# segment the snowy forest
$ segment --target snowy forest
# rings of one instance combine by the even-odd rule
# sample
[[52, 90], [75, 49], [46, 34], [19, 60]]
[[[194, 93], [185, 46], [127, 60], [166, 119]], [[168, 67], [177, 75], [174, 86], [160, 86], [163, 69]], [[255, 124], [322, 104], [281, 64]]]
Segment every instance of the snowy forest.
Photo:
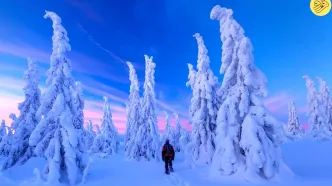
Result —
[[[305, 128], [300, 124], [295, 102], [289, 102], [288, 121], [282, 122], [275, 118], [263, 104], [263, 99], [267, 96], [266, 79], [265, 74], [255, 66], [253, 44], [242, 27], [233, 16], [233, 11], [218, 5], [211, 10], [210, 19], [219, 23], [221, 46], [220, 77], [211, 70], [208, 50], [201, 33], [195, 33], [193, 37], [197, 42], [197, 63], [188, 65], [188, 80], [185, 86], [192, 91], [188, 113], [191, 130], [183, 127], [178, 114], [164, 112], [166, 124], [165, 132], [160, 132], [156, 112], [155, 79], [155, 68], [158, 64], [151, 56], [145, 55], [145, 75], [144, 84], [140, 85], [136, 74], [135, 67], [131, 62], [127, 62], [130, 83], [128, 100], [126, 104], [126, 129], [124, 141], [120, 139], [118, 131], [112, 120], [112, 106], [108, 97], [99, 96], [105, 100], [100, 126], [85, 120], [83, 112], [84, 108], [83, 82], [78, 81], [71, 74], [71, 60], [66, 57], [71, 48], [66, 30], [62, 25], [61, 17], [54, 12], [46, 11], [44, 18], [52, 20], [53, 34], [53, 43], [46, 83], [48, 88], [42, 94], [39, 85], [39, 73], [37, 63], [32, 58], [27, 58], [28, 67], [24, 73], [24, 101], [18, 105], [19, 115], [10, 114], [11, 123], [7, 124], [2, 120], [0, 128], [0, 154], [3, 159], [2, 172], [24, 165], [37, 156], [45, 160], [42, 169], [36, 167], [33, 171], [37, 181], [53, 185], [60, 184], [74, 185], [88, 183], [94, 161], [92, 157], [99, 159], [106, 159], [118, 154], [124, 155], [120, 161], [133, 162], [162, 162], [161, 148], [167, 139], [174, 146], [175, 152], [183, 155], [182, 165], [192, 170], [198, 169], [203, 166], [208, 167], [207, 175], [217, 177], [236, 177], [248, 182], [282, 180], [285, 175], [294, 175], [284, 160], [281, 145], [307, 139], [324, 141], [332, 139], [332, 103], [328, 85], [321, 77], [313, 78], [306, 75], [302, 77], [307, 88], [307, 121], [310, 128]], [[110, 165], [109, 169], [117, 169], [116, 165]], [[320, 85], [316, 90], [315, 79]], [[176, 122], [172, 124], [170, 118], [174, 118]], [[162, 174], [163, 164], [160, 169]]]

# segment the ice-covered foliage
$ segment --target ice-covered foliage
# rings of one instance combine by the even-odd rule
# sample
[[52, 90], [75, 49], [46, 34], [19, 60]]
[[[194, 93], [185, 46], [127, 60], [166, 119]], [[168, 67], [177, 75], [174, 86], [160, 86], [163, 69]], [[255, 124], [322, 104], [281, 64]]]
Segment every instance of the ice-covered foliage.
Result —
[[306, 82], [306, 86], [308, 90], [307, 95], [308, 113], [307, 111], [308, 118], [309, 130], [307, 133], [307, 135], [315, 139], [323, 139], [327, 137], [325, 133], [325, 126], [324, 119], [322, 116], [322, 112], [319, 105], [319, 97], [317, 92], [316, 91], [315, 86], [313, 80], [308, 76], [306, 75], [302, 77], [304, 78]]
[[86, 121], [85, 137], [85, 140], [86, 148], [89, 149], [92, 147], [95, 136], [96, 138], [96, 133], [93, 129], [93, 125], [91, 120], [90, 119], [87, 123]]
[[186, 86], [190, 85], [192, 89], [192, 95], [190, 107], [189, 111], [190, 123], [192, 126], [191, 140], [192, 146], [191, 151], [192, 155], [194, 161], [198, 163], [208, 164], [211, 162], [212, 158], [215, 148], [215, 141], [216, 119], [218, 107], [218, 101], [216, 93], [218, 85], [217, 79], [210, 68], [210, 61], [208, 56], [208, 52], [204, 44], [203, 38], [197, 33], [193, 36], [197, 39], [198, 49], [197, 72], [193, 69], [192, 65], [188, 64], [189, 70], [189, 81]]
[[180, 150], [184, 152], [187, 145], [191, 140], [191, 138], [189, 137], [191, 137], [190, 133], [187, 129], [182, 127], [180, 133], [179, 143], [180, 145]]
[[131, 83], [130, 88], [129, 101], [127, 104], [127, 117], [126, 126], [127, 126], [125, 138], [125, 158], [128, 159], [133, 159], [133, 156], [135, 156], [132, 152], [133, 146], [135, 146], [135, 140], [136, 134], [140, 126], [140, 105], [141, 107], [140, 101], [139, 88], [139, 84], [134, 66], [129, 62], [127, 62], [127, 64], [129, 68], [129, 78]]
[[149, 57], [145, 54], [145, 59], [146, 65], [145, 70], [145, 74], [144, 91], [143, 98], [141, 101], [140, 124], [139, 128], [136, 135], [134, 144], [131, 153], [132, 158], [136, 160], [148, 160], [146, 161], [154, 160], [158, 161], [161, 159], [160, 146], [160, 137], [157, 125], [157, 120], [155, 112], [156, 103], [154, 90], [155, 82], [154, 78], [155, 68], [156, 64], [153, 61], [153, 57]]
[[166, 123], [165, 128], [165, 134], [164, 134], [162, 143], [165, 143], [166, 139], [168, 139], [170, 144], [174, 147], [175, 145], [175, 132], [173, 127], [171, 126], [169, 116], [167, 112], [165, 111], [163, 111], [165, 115], [165, 119]]
[[249, 181], [259, 178], [266, 179], [272, 178], [279, 173], [279, 168], [282, 162], [279, 144], [280, 144], [280, 139], [283, 134], [282, 124], [272, 117], [262, 103], [261, 98], [267, 95], [265, 76], [254, 66], [253, 48], [250, 40], [244, 36], [244, 32], [241, 26], [233, 19], [232, 10], [220, 7], [219, 4], [212, 9], [210, 16], [212, 19], [220, 21], [220, 28], [222, 44], [222, 62], [221, 73], [224, 73], [224, 78], [220, 88], [220, 92], [223, 98], [223, 102], [218, 112], [217, 123], [217, 127], [216, 150], [214, 154], [211, 169], [213, 174], [224, 175], [230, 175], [242, 170], [245, 170], [245, 178]]
[[102, 121], [101, 126], [101, 133], [96, 136], [94, 140], [93, 144], [91, 148], [91, 152], [94, 153], [102, 154], [104, 156], [108, 155], [112, 155], [118, 152], [119, 146], [120, 141], [119, 143], [118, 133], [114, 125], [112, 120], [112, 116], [110, 107], [110, 103], [109, 103], [107, 98], [105, 96], [104, 99], [104, 112]]
[[23, 90], [24, 90], [25, 100], [19, 104], [18, 109], [21, 113], [17, 119], [15, 115], [9, 115], [14, 120], [12, 126], [15, 131], [12, 137], [12, 144], [9, 153], [8, 157], [3, 164], [2, 169], [7, 169], [16, 164], [17, 163], [23, 164], [30, 158], [33, 156], [33, 147], [29, 145], [29, 138], [32, 132], [35, 128], [37, 124], [41, 119], [35, 115], [40, 105], [41, 92], [38, 86], [39, 82], [39, 73], [36, 64], [32, 59], [28, 59], [28, 68], [25, 72], [24, 77], [25, 82]]
[[5, 126], [5, 134], [2, 138], [0, 145], [0, 155], [6, 157], [8, 157], [10, 152], [11, 146], [12, 146], [13, 132], [14, 132], [12, 127], [8, 126]]
[[0, 132], [0, 144], [2, 140], [6, 135], [7, 135], [6, 130], [5, 120], [3, 120], [1, 121]]
[[[18, 120], [17, 122], [17, 118], [16, 114], [12, 113], [9, 115], [9, 117], [12, 121], [12, 122], [11, 126], [15, 129], [16, 129], [18, 124], [17, 125]], [[30, 60], [29, 58], [28, 60]]]
[[32, 133], [29, 140], [29, 144], [35, 148], [35, 154], [39, 156], [45, 156], [47, 159], [47, 163], [42, 174], [43, 178], [47, 180], [50, 184], [54, 184], [67, 179], [73, 186], [82, 175], [87, 163], [87, 155], [85, 145], [83, 139], [83, 120], [81, 111], [84, 103], [79, 99], [80, 95], [78, 95], [77, 86], [71, 75], [71, 63], [66, 56], [66, 52], [71, 50], [66, 30], [61, 24], [61, 19], [56, 13], [47, 11], [44, 18], [50, 18], [53, 22], [53, 29], [54, 33], [52, 38], [53, 42], [53, 50], [50, 59], [50, 67], [47, 73], [47, 79], [46, 83], [48, 87], [42, 97], [40, 106], [37, 113], [37, 117], [43, 115], [43, 119], [38, 123], [35, 129]]
[[320, 109], [321, 117], [322, 117], [324, 121], [324, 125], [322, 129], [324, 131], [328, 134], [331, 134], [332, 130], [332, 118], [331, 107], [330, 90], [326, 83], [322, 78], [318, 77], [317, 77], [320, 87], [318, 95], [318, 100]]
[[176, 113], [173, 114], [176, 122], [175, 126], [176, 126], [175, 134], [175, 138], [174, 147], [177, 152], [180, 152], [181, 151], [181, 147], [180, 140], [182, 128], [179, 118], [179, 115]]
[[289, 114], [288, 115], [288, 120], [287, 124], [285, 128], [286, 133], [290, 138], [294, 140], [300, 138], [302, 134], [302, 133], [298, 116], [296, 109], [296, 108], [293, 102], [289, 102], [288, 107]]
[[96, 128], [96, 135], [101, 134], [100, 126], [96, 124], [95, 123], [94, 128]]

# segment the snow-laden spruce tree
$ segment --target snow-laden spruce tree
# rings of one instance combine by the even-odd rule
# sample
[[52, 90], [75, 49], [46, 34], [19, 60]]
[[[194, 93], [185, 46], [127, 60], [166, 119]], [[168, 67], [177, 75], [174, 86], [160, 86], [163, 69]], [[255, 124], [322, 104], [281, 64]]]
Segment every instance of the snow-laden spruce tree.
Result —
[[289, 102], [288, 107], [289, 114], [288, 115], [288, 121], [285, 129], [286, 133], [292, 139], [299, 139], [301, 137], [302, 133], [300, 126], [300, 124], [298, 116], [296, 109], [296, 108], [293, 102]]
[[182, 127], [181, 129], [179, 141], [180, 146], [180, 150], [184, 152], [185, 152], [185, 149], [187, 145], [191, 140], [191, 135], [187, 128]]
[[10, 150], [12, 145], [13, 135], [13, 127], [9, 126], [5, 126], [5, 134], [2, 138], [2, 140], [0, 144], [0, 156], [7, 157], [9, 156]]
[[131, 151], [132, 155], [135, 160], [146, 160], [148, 161], [153, 160], [160, 161], [161, 157], [160, 137], [157, 125], [157, 120], [155, 112], [156, 102], [155, 97], [155, 93], [154, 89], [155, 83], [154, 77], [155, 69], [156, 64], [153, 61], [153, 57], [148, 57], [150, 56], [145, 55], [146, 68], [145, 69], [145, 77], [143, 98], [141, 102], [140, 122], [140, 126], [136, 135], [134, 147]]
[[103, 156], [112, 155], [117, 153], [119, 148], [119, 140], [118, 133], [114, 125], [112, 120], [112, 116], [110, 107], [110, 103], [109, 103], [107, 98], [105, 96], [104, 98], [104, 112], [102, 121], [101, 126], [101, 133], [96, 136], [94, 140], [93, 144], [91, 148], [91, 152], [94, 153], [100, 154]]
[[188, 64], [188, 71], [189, 69], [188, 78], [188, 82], [186, 82], [186, 86], [191, 88], [192, 92], [191, 105], [190, 103], [189, 110], [189, 118], [193, 118], [195, 113], [196, 113], [199, 108], [199, 95], [197, 89], [195, 89], [195, 83], [197, 71], [195, 70], [193, 65], [189, 63]]
[[318, 96], [318, 100], [320, 108], [321, 117], [323, 118], [324, 122], [323, 130], [328, 134], [331, 132], [332, 132], [332, 119], [331, 106], [330, 91], [328, 86], [327, 85], [327, 84], [322, 78], [318, 77], [317, 78], [320, 86]]
[[224, 73], [224, 79], [222, 83], [220, 93], [222, 92], [223, 102], [218, 112], [217, 123], [217, 127], [216, 150], [214, 154], [211, 169], [213, 174], [222, 175], [230, 175], [241, 171], [245, 171], [245, 179], [249, 181], [257, 179], [269, 179], [275, 176], [279, 173], [282, 162], [280, 147], [280, 138], [283, 133], [282, 124], [272, 117], [262, 103], [261, 98], [267, 95], [266, 82], [264, 75], [254, 66], [253, 49], [252, 44], [248, 38], [244, 36], [244, 32], [241, 26], [232, 17], [233, 12], [230, 9], [222, 8], [218, 5], [211, 10], [210, 19], [219, 20], [222, 44], [222, 62], [221, 73]]
[[15, 131], [12, 137], [12, 144], [9, 151], [9, 155], [3, 164], [2, 169], [7, 169], [11, 167], [17, 163], [24, 164], [27, 160], [33, 156], [33, 147], [29, 145], [29, 138], [32, 132], [35, 128], [37, 124], [41, 119], [35, 115], [40, 105], [41, 92], [38, 86], [39, 82], [39, 73], [36, 64], [32, 59], [28, 59], [28, 68], [25, 72], [24, 77], [25, 84], [23, 90], [24, 90], [25, 100], [19, 104], [18, 109], [20, 112], [18, 119], [12, 115], [9, 116], [13, 119], [13, 127]]
[[168, 139], [170, 143], [174, 148], [175, 146], [175, 132], [173, 127], [171, 126], [169, 116], [167, 112], [165, 111], [163, 111], [165, 115], [165, 119], [166, 123], [165, 128], [165, 134], [163, 135], [163, 139], [162, 143], [165, 143], [166, 139]]
[[308, 110], [307, 114], [309, 118], [308, 117], [309, 130], [307, 133], [308, 136], [313, 138], [316, 139], [323, 139], [327, 136], [325, 136], [325, 130], [324, 132], [325, 127], [324, 118], [322, 117], [322, 113], [319, 106], [319, 100], [315, 87], [313, 80], [308, 76], [306, 75], [302, 77], [304, 78], [306, 82], [306, 86], [308, 90], [307, 97]]
[[16, 114], [12, 113], [9, 115], [9, 117], [12, 121], [12, 124], [11, 125], [13, 129], [16, 129], [18, 124], [16, 123], [18, 123]]
[[175, 136], [175, 142], [174, 147], [177, 152], [180, 152], [181, 151], [181, 147], [180, 140], [182, 128], [179, 118], [179, 115], [176, 113], [173, 114], [176, 122], [175, 127], [176, 125]]
[[96, 138], [96, 133], [93, 129], [93, 125], [91, 120], [90, 119], [87, 123], [86, 121], [85, 136], [85, 140], [86, 148], [89, 149], [92, 147], [94, 140], [95, 136]]
[[215, 141], [216, 119], [218, 107], [218, 99], [216, 95], [216, 89], [218, 85], [217, 79], [210, 68], [210, 61], [208, 56], [208, 52], [204, 44], [203, 38], [197, 33], [193, 36], [197, 39], [198, 49], [197, 72], [195, 72], [190, 64], [188, 64], [189, 70], [189, 82], [186, 84], [192, 87], [193, 94], [191, 99], [190, 110], [190, 124], [192, 125], [191, 142], [190, 146], [191, 146], [190, 150], [193, 156], [192, 155], [193, 160], [197, 163], [204, 164], [208, 164], [211, 162], [212, 158], [215, 148]]
[[0, 132], [0, 144], [2, 140], [7, 134], [6, 129], [5, 120], [3, 120], [1, 121]]
[[85, 145], [82, 141], [83, 129], [82, 123], [79, 118], [82, 117], [80, 113], [81, 109], [78, 109], [77, 96], [75, 92], [76, 86], [71, 74], [71, 63], [65, 54], [71, 49], [65, 28], [61, 24], [61, 19], [56, 13], [47, 11], [44, 18], [50, 18], [53, 22], [53, 26], [54, 34], [52, 38], [53, 42], [53, 50], [50, 59], [50, 67], [47, 73], [47, 89], [43, 95], [41, 101], [41, 105], [38, 110], [37, 117], [43, 115], [43, 119], [38, 123], [35, 129], [32, 133], [29, 140], [29, 144], [35, 148], [35, 154], [39, 156], [46, 156], [47, 163], [42, 174], [43, 178], [47, 180], [51, 184], [59, 183], [64, 180], [69, 180], [71, 185], [75, 184], [77, 180], [82, 174], [87, 164], [87, 154], [85, 150]]
[[95, 124], [94, 127], [95, 129], [96, 127], [96, 135], [102, 134], [101, 133], [101, 131], [99, 125]]
[[136, 144], [135, 145], [135, 140], [136, 134], [140, 126], [140, 105], [141, 107], [140, 101], [139, 84], [136, 72], [134, 67], [130, 62], [126, 62], [129, 68], [129, 78], [131, 83], [130, 88], [129, 101], [127, 104], [127, 119], [126, 123], [127, 129], [126, 127], [125, 144], [125, 158], [128, 159], [133, 159], [134, 154], [132, 154], [132, 150]]

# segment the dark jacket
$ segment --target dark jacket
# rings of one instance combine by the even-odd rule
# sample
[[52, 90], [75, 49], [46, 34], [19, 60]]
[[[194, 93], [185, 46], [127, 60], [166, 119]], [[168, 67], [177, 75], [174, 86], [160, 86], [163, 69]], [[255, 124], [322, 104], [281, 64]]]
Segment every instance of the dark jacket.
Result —
[[165, 143], [162, 149], [162, 158], [164, 159], [165, 157], [169, 157], [173, 160], [174, 160], [175, 154], [173, 146], [168, 143]]

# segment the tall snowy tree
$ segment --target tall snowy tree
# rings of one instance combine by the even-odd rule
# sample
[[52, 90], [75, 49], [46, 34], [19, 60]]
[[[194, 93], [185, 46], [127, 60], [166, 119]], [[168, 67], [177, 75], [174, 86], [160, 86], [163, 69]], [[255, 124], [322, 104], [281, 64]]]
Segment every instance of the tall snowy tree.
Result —
[[232, 17], [232, 10], [220, 7], [219, 4], [212, 9], [210, 16], [212, 20], [219, 20], [220, 24], [221, 39], [223, 44], [222, 49], [222, 62], [221, 73], [224, 73], [224, 79], [220, 88], [223, 98], [223, 102], [218, 112], [217, 121], [217, 129], [216, 150], [214, 154], [211, 168], [215, 174], [229, 175], [233, 174], [240, 170], [245, 170], [245, 178], [249, 181], [256, 179], [269, 179], [279, 173], [282, 161], [279, 144], [281, 135], [283, 131], [282, 124], [272, 117], [262, 103], [261, 98], [267, 95], [266, 85], [266, 80], [263, 74], [254, 66], [253, 48], [249, 39], [243, 35], [244, 31], [238, 23]]
[[287, 134], [289, 134], [291, 138], [295, 138], [295, 139], [300, 137], [302, 132], [301, 131], [300, 124], [298, 116], [296, 109], [296, 108], [293, 102], [289, 102], [288, 107], [289, 113], [288, 120], [285, 131], [286, 129]]
[[3, 120], [1, 121], [0, 132], [0, 144], [2, 140], [6, 135], [7, 135], [6, 130], [5, 120]]
[[324, 127], [324, 118], [322, 117], [322, 113], [319, 107], [319, 99], [318, 94], [316, 91], [315, 86], [313, 80], [308, 76], [306, 75], [302, 77], [304, 78], [306, 82], [306, 86], [308, 90], [307, 96], [308, 112], [307, 114], [309, 118], [308, 123], [310, 128], [308, 132], [307, 132], [309, 136], [316, 139], [320, 139], [324, 138], [325, 132], [323, 131]]
[[12, 125], [11, 123], [12, 128], [16, 129], [18, 124], [16, 123], [18, 123], [17, 116], [13, 113], [12, 112], [9, 116], [9, 117], [12, 121]]
[[25, 72], [24, 77], [25, 84], [23, 89], [24, 91], [25, 99], [18, 107], [20, 114], [18, 118], [11, 116], [10, 117], [14, 119], [13, 126], [15, 133], [13, 134], [11, 147], [9, 151], [9, 155], [3, 164], [2, 169], [7, 169], [16, 164], [17, 163], [24, 164], [27, 160], [33, 156], [33, 147], [29, 145], [29, 138], [32, 132], [35, 128], [37, 124], [41, 119], [35, 115], [40, 105], [41, 92], [38, 86], [39, 82], [39, 73], [36, 64], [32, 59], [28, 59], [28, 68]]
[[204, 44], [203, 38], [197, 33], [193, 36], [197, 39], [198, 49], [197, 72], [194, 71], [191, 65], [188, 65], [189, 69], [189, 80], [188, 84], [192, 87], [193, 95], [191, 99], [190, 111], [190, 122], [192, 126], [191, 140], [191, 151], [194, 162], [195, 161], [198, 163], [208, 164], [211, 162], [212, 158], [215, 148], [215, 141], [216, 119], [218, 107], [218, 100], [216, 94], [216, 89], [218, 85], [217, 79], [210, 68], [210, 61], [208, 56], [208, 52]]
[[61, 24], [61, 19], [56, 13], [47, 11], [44, 18], [50, 18], [53, 22], [53, 26], [54, 34], [52, 38], [53, 42], [53, 50], [51, 56], [50, 68], [47, 72], [47, 82], [48, 88], [42, 97], [41, 104], [37, 113], [37, 116], [43, 115], [43, 119], [38, 123], [35, 129], [32, 133], [29, 140], [29, 144], [35, 147], [35, 154], [41, 156], [46, 156], [47, 162], [42, 175], [50, 184], [58, 183], [63, 180], [69, 180], [71, 185], [75, 184], [77, 180], [82, 174], [87, 164], [87, 154], [85, 150], [85, 144], [82, 143], [83, 125], [80, 118], [81, 114], [77, 106], [77, 95], [75, 92], [76, 86], [71, 74], [71, 61], [65, 56], [66, 52], [71, 50], [66, 30]]
[[324, 122], [323, 130], [328, 133], [332, 132], [332, 118], [331, 107], [330, 90], [326, 83], [322, 78], [318, 77], [317, 77], [320, 87], [318, 95], [318, 100], [320, 108], [321, 117], [323, 118]]
[[131, 83], [130, 88], [129, 101], [127, 105], [127, 116], [126, 127], [127, 125], [125, 140], [125, 155], [126, 159], [130, 159], [134, 158], [132, 156], [133, 154], [131, 153], [132, 149], [135, 144], [135, 137], [140, 125], [139, 120], [140, 122], [140, 105], [139, 84], [134, 66], [129, 62], [127, 62], [127, 64], [129, 68], [129, 78]]
[[175, 142], [174, 146], [176, 151], [179, 152], [181, 151], [181, 147], [180, 140], [182, 128], [179, 118], [178, 114], [176, 113], [173, 114], [176, 121], [175, 127], [176, 125], [175, 136], [175, 140], [174, 144]]
[[91, 148], [91, 152], [94, 153], [102, 153], [104, 156], [116, 154], [118, 152], [119, 146], [120, 141], [119, 143], [118, 133], [114, 125], [112, 120], [112, 116], [111, 112], [110, 105], [107, 98], [105, 96], [104, 99], [104, 113], [101, 125], [102, 129], [100, 134], [96, 136], [96, 137]]
[[171, 126], [169, 116], [167, 112], [165, 111], [163, 111], [165, 115], [165, 119], [166, 123], [165, 128], [165, 133], [163, 137], [163, 143], [165, 143], [166, 139], [168, 139], [171, 145], [175, 146], [175, 132], [173, 127]]
[[94, 140], [95, 136], [96, 138], [96, 133], [93, 129], [93, 125], [91, 120], [90, 119], [87, 123], [86, 121], [85, 137], [86, 142], [85, 142], [86, 144], [86, 148], [89, 149], [90, 149], [93, 144]]
[[149, 57], [145, 54], [145, 60], [146, 64], [145, 73], [144, 92], [142, 102], [141, 100], [142, 109], [140, 113], [140, 126], [136, 135], [134, 146], [131, 152], [134, 160], [139, 160], [143, 159], [148, 161], [153, 160], [159, 161], [161, 159], [160, 146], [160, 137], [157, 125], [157, 120], [155, 112], [156, 103], [155, 96], [154, 88], [155, 84], [154, 75], [156, 65], [153, 61], [153, 57]]

